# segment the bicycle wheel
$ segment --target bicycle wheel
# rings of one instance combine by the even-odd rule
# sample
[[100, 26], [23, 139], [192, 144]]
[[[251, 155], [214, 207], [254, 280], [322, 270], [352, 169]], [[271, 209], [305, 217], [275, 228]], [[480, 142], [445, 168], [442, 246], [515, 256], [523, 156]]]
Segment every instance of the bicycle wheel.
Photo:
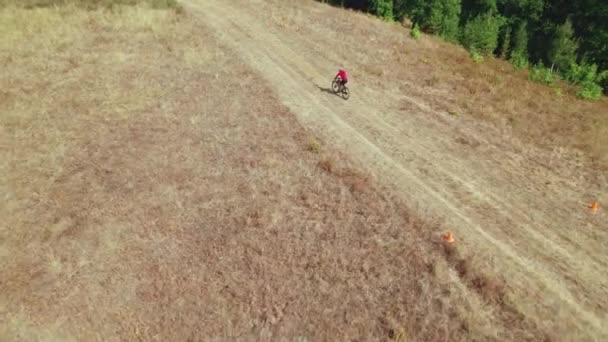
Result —
[[339, 89], [340, 91], [340, 86], [336, 80], [334, 80], [331, 85], [332, 89], [334, 93], [338, 93]]
[[350, 92], [348, 88], [345, 86], [343, 86], [342, 89], [342, 98], [343, 96], [344, 100], [348, 100], [350, 96]]

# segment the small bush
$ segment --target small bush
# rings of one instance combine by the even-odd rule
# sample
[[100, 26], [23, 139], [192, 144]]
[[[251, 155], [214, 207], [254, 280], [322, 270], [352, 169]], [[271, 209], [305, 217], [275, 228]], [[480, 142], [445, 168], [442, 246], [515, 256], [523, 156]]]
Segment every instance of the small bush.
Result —
[[313, 153], [319, 153], [321, 148], [321, 146], [319, 142], [315, 139], [314, 138], [310, 138], [307, 143], [306, 146], [306, 150]]
[[413, 39], [418, 40], [419, 40], [421, 33], [420, 34], [420, 29], [418, 24], [414, 24], [414, 25], [410, 32], [410, 35]]
[[563, 96], [563, 93], [561, 88], [559, 87], [554, 87], [552, 88], [555, 95], [559, 97]]
[[597, 65], [593, 64], [590, 65], [585, 63], [581, 64], [571, 63], [567, 69], [564, 73], [565, 78], [569, 81], [575, 84], [578, 84], [586, 82], [597, 82], [601, 81], [600, 78], [604, 78], [603, 73], [598, 75], [597, 70]]
[[576, 95], [583, 99], [598, 100], [602, 97], [603, 93], [603, 89], [598, 83], [590, 81], [585, 81], [580, 84], [580, 87]]
[[530, 71], [530, 76], [529, 76], [531, 80], [549, 85], [556, 81], [557, 77], [548, 67], [547, 69], [541, 61], [539, 64], [533, 66]]
[[564, 77], [570, 82], [580, 86], [579, 90], [577, 92], [577, 96], [586, 99], [597, 100], [602, 97], [603, 89], [601, 85], [608, 77], [608, 70], [598, 74], [597, 69], [598, 71], [597, 65], [582, 63], [584, 64], [570, 63], [569, 67], [564, 73]]
[[476, 63], [481, 63], [484, 61], [484, 57], [480, 54], [474, 49], [470, 51], [470, 53], [472, 60]]
[[526, 55], [514, 52], [513, 52], [510, 60], [515, 69], [518, 70], [524, 69], [528, 68], [529, 64], [528, 59]]

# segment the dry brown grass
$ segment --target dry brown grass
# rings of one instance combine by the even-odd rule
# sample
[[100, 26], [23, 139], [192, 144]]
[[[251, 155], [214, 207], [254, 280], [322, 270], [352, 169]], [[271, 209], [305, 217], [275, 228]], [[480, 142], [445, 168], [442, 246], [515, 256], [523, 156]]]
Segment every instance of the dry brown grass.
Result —
[[68, 5], [86, 9], [97, 9], [104, 8], [108, 9], [115, 8], [122, 6], [147, 5], [155, 9], [173, 9], [179, 11], [180, 13], [184, 10], [179, 4], [177, 0], [0, 0], [0, 8], [13, 7], [25, 8], [29, 9], [51, 7], [64, 6]]
[[[402, 182], [383, 179], [401, 190], [403, 197], [417, 198], [422, 209], [443, 207], [442, 199], [450, 203], [442, 210], [452, 229], [462, 234], [463, 250], [480, 254], [482, 259], [475, 256], [460, 257], [449, 263], [451, 285], [470, 292], [473, 299], [497, 315], [511, 329], [506, 334], [501, 330], [502, 323], [485, 325], [496, 329], [486, 335], [473, 334], [465, 336], [499, 336], [503, 340], [521, 340], [520, 333], [530, 339], [545, 338], [539, 331], [545, 330], [569, 340], [598, 338], [603, 332], [594, 316], [604, 307], [603, 298], [604, 281], [601, 272], [577, 272], [585, 268], [574, 266], [576, 262], [602, 263], [600, 253], [589, 250], [588, 256], [576, 254], [597, 242], [603, 228], [598, 215], [597, 228], [589, 228], [589, 235], [579, 231], [574, 237], [571, 232], [579, 223], [562, 216], [580, 217], [581, 222], [593, 221], [574, 200], [583, 192], [600, 192], [603, 186], [601, 174], [585, 167], [589, 154], [582, 162], [569, 147], [553, 143], [539, 149], [540, 139], [526, 139], [534, 144], [522, 143], [500, 116], [487, 118], [496, 122], [498, 129], [473, 117], [465, 109], [449, 105], [442, 81], [421, 90], [417, 85], [433, 74], [436, 66], [433, 60], [427, 57], [417, 64], [416, 50], [412, 48], [398, 63], [413, 63], [407, 71], [417, 76], [414, 81], [406, 77], [387, 80], [380, 76], [394, 69], [403, 74], [402, 66], [390, 60], [392, 54], [410, 46], [402, 28], [375, 19], [313, 3], [268, 0], [251, 3], [244, 1], [228, 4], [217, 1], [201, 2], [191, 1], [193, 12], [196, 8], [211, 15], [200, 15], [221, 33], [227, 43], [233, 41], [242, 42], [233, 49], [243, 56], [280, 90], [281, 97], [307, 123], [347, 150], [356, 139], [348, 137], [349, 133], [362, 133], [370, 144], [352, 150], [352, 156], [360, 157], [375, 147], [402, 162], [384, 167], [376, 165], [376, 157], [363, 158], [381, 176], [406, 175]], [[306, 83], [317, 83], [336, 66], [345, 64], [352, 72], [355, 95], [344, 108], [336, 106], [329, 100], [308, 104], [314, 91], [306, 92]], [[488, 72], [463, 82], [471, 96], [490, 96], [502, 80]], [[500, 114], [492, 101], [467, 101], [463, 98], [458, 101], [481, 113]], [[339, 175], [335, 157], [329, 157], [318, 165], [320, 170], [333, 175]], [[420, 48], [440, 54], [441, 43], [431, 38], [414, 43]], [[484, 321], [487, 312], [466, 304], [472, 322]], [[301, 83], [305, 95], [297, 102], [297, 92], [282, 90], [284, 86]], [[541, 189], [548, 184], [547, 179], [560, 185], [553, 195]], [[471, 155], [469, 146], [493, 151], [485, 155]], [[577, 179], [599, 179], [570, 186], [568, 174]], [[511, 118], [512, 125], [529, 125], [529, 119]], [[513, 194], [519, 190], [536, 188], [540, 191], [521, 196]], [[400, 166], [407, 170], [419, 170], [413, 174], [392, 172]], [[529, 98], [526, 105], [536, 111], [543, 109]], [[460, 118], [448, 117], [441, 106], [448, 108]], [[466, 260], [471, 265], [466, 273], [459, 260]], [[423, 133], [398, 135], [408, 131], [405, 126]], [[519, 97], [506, 103], [516, 108]], [[499, 277], [492, 273], [505, 274], [508, 285]], [[419, 180], [429, 186], [410, 186]], [[271, 22], [278, 17], [284, 18], [283, 24]], [[458, 145], [451, 145], [449, 137], [454, 137]], [[327, 117], [342, 121], [334, 125]], [[439, 195], [425, 197], [436, 189]], [[425, 130], [425, 123], [437, 128]], [[322, 114], [310, 119], [315, 110]], [[525, 321], [534, 316], [534, 324]], [[276, 77], [285, 73], [291, 77]], [[474, 196], [461, 196], [470, 192]], [[256, 46], [266, 44], [265, 49]]]
[[[457, 251], [444, 252], [436, 241], [437, 224], [412, 213], [343, 156], [309, 137], [260, 79], [216, 42], [205, 29], [171, 11], [154, 11], [145, 7], [122, 8], [113, 12], [99, 11], [85, 12], [70, 6], [51, 9], [26, 10], [13, 8], [0, 11], [0, 62], [8, 72], [0, 73], [0, 161], [0, 187], [3, 198], [0, 215], [0, 340], [184, 340], [249, 339], [352, 340], [476, 340], [533, 339], [544, 336], [542, 330], [484, 314], [501, 308], [503, 289], [500, 280], [476, 272]], [[469, 280], [467, 288], [454, 288], [450, 278], [454, 273]]]

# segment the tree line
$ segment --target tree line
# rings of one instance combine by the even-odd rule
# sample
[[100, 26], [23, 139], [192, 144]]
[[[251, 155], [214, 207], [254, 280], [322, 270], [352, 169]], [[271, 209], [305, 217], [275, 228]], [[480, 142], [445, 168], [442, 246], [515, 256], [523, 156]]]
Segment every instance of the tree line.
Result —
[[560, 78], [579, 86], [578, 95], [584, 98], [599, 99], [603, 91], [608, 92], [608, 0], [321, 0], [332, 4], [369, 12], [388, 20], [402, 20], [407, 17], [413, 22], [413, 29], [441, 36], [446, 40], [462, 44], [475, 56], [494, 55], [511, 61], [516, 68], [530, 68], [530, 76], [533, 80], [549, 84]]

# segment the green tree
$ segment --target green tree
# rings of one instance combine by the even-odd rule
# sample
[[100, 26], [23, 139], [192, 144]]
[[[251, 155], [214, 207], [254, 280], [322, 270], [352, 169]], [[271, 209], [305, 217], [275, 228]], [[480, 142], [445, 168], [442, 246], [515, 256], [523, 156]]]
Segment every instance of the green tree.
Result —
[[427, 8], [425, 18], [423, 25], [428, 30], [439, 35], [445, 39], [454, 41], [457, 39], [459, 32], [459, 23], [461, 11], [461, 0], [432, 0], [427, 2]]
[[503, 19], [504, 18], [487, 13], [475, 17], [467, 22], [463, 30], [461, 40], [462, 43], [468, 50], [475, 51], [483, 55], [490, 55], [497, 47], [500, 28], [503, 23]]
[[508, 57], [511, 47], [511, 30], [512, 32], [511, 26], [505, 26], [504, 33], [503, 32], [502, 42], [500, 50], [500, 57], [505, 60], [509, 58]]
[[371, 0], [370, 7], [371, 11], [376, 15], [385, 19], [393, 19], [393, 0]]
[[502, 15], [512, 19], [524, 20], [529, 21], [536, 21], [540, 19], [542, 15], [545, 3], [545, 0], [498, 0], [497, 7], [499, 11]]
[[524, 21], [519, 24], [515, 37], [513, 47], [511, 54], [510, 60], [514, 66], [518, 69], [525, 68], [528, 66], [528, 61], [529, 57], [528, 52], [528, 38], [527, 23], [528, 22]]
[[467, 22], [473, 18], [488, 13], [493, 15], [498, 13], [497, 0], [462, 0], [462, 12], [464, 21]]
[[459, 31], [459, 24], [461, 9], [461, 0], [398, 0], [395, 2], [399, 7], [400, 11], [404, 11], [412, 20], [415, 25], [417, 24], [423, 31], [439, 35], [448, 40], [453, 41], [457, 39]]
[[565, 72], [570, 68], [570, 66], [576, 63], [576, 54], [578, 47], [578, 45], [574, 39], [574, 32], [571, 21], [568, 19], [564, 24], [559, 26], [557, 29], [549, 51], [549, 62], [556, 66], [561, 70]]

